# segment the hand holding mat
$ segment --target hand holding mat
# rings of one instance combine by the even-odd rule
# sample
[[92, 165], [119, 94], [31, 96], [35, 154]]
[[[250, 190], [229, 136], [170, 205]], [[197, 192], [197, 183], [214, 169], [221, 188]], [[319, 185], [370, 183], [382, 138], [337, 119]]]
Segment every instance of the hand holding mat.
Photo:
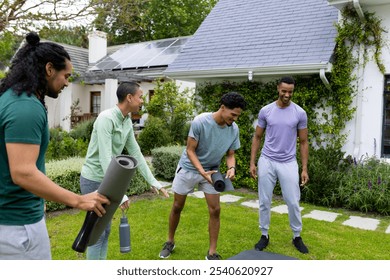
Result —
[[86, 247], [96, 243], [107, 225], [111, 220], [130, 184], [131, 179], [135, 172], [137, 165], [137, 160], [131, 156], [122, 155], [112, 158], [102, 182], [97, 191], [101, 194], [107, 197], [110, 201], [110, 205], [105, 205], [106, 214], [100, 218], [92, 211], [88, 211], [82, 227], [72, 246], [72, 249], [78, 252], [85, 252]]
[[225, 177], [227, 176], [226, 175], [221, 173], [218, 170], [217, 172], [212, 174], [211, 177], [213, 184], [214, 188], [219, 192], [235, 190], [230, 179]]

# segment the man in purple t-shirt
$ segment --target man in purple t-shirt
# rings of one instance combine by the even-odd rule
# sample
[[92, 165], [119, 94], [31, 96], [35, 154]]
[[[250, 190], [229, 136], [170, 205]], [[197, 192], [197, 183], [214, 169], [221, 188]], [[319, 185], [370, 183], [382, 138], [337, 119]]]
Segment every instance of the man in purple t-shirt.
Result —
[[[301, 213], [299, 204], [300, 196], [299, 176], [298, 165], [296, 158], [296, 149], [297, 137], [299, 138], [301, 161], [302, 165], [301, 178], [301, 186], [305, 185], [309, 179], [307, 168], [309, 149], [308, 139], [307, 118], [306, 112], [299, 106], [291, 101], [294, 89], [295, 83], [294, 79], [290, 77], [284, 77], [279, 80], [277, 87], [278, 95], [278, 100], [263, 107], [260, 111], [258, 117], [258, 121], [253, 139], [251, 151], [250, 171], [253, 178], [258, 178], [259, 210], [259, 220], [261, 235], [259, 242], [255, 245], [255, 249], [260, 251], [267, 247], [269, 240], [270, 211], [273, 193], [274, 188], [277, 180], [279, 180], [284, 200], [287, 204], [289, 216], [290, 226], [293, 232], [293, 237], [292, 244], [302, 253], [308, 253], [308, 250], [303, 241], [300, 235], [302, 228], [302, 224]], [[258, 162], [256, 171], [256, 158], [260, 147], [261, 139], [265, 133], [264, 144]]]

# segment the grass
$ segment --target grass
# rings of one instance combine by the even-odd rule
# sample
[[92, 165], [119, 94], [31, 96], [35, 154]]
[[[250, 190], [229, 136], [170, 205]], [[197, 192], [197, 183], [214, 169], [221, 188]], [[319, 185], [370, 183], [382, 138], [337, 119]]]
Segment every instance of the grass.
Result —
[[[313, 210], [333, 211], [340, 214], [334, 222], [319, 221], [311, 218], [303, 218], [303, 227], [302, 236], [311, 253], [305, 255], [298, 252], [291, 243], [292, 235], [288, 220], [288, 215], [271, 212], [270, 243], [265, 251], [276, 253], [304, 260], [390, 260], [390, 236], [384, 232], [390, 224], [390, 216], [378, 216], [346, 211], [342, 209], [329, 209], [302, 203], [303, 210], [302, 215], [307, 214]], [[109, 242], [108, 260], [158, 260], [158, 254], [167, 238], [168, 226], [168, 217], [174, 197], [166, 198], [153, 195], [145, 195], [132, 199], [127, 215], [131, 228], [131, 238], [132, 252], [125, 254], [120, 253], [118, 231], [121, 212], [119, 210], [114, 214]], [[260, 236], [258, 225], [258, 210], [240, 205], [242, 201], [247, 200], [257, 199], [256, 193], [241, 190], [231, 193], [245, 197], [239, 201], [232, 203], [222, 203], [221, 210], [221, 226], [218, 243], [218, 252], [226, 259], [243, 251], [252, 249]], [[203, 260], [208, 248], [208, 213], [206, 203], [204, 199], [188, 197], [175, 238], [176, 247], [169, 260]], [[71, 247], [83, 223], [86, 212], [74, 210], [47, 214], [47, 225], [51, 241], [53, 260], [76, 260], [85, 259], [84, 254], [73, 251]], [[381, 221], [376, 231], [362, 230], [341, 224], [351, 215], [376, 218]], [[273, 206], [284, 203], [275, 198]]]

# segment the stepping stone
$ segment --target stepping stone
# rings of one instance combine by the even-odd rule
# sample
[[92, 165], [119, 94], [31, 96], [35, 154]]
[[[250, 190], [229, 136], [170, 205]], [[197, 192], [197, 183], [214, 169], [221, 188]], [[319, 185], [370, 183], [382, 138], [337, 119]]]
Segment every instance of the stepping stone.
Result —
[[[280, 214], [288, 214], [288, 209], [287, 205], [281, 205], [271, 208], [271, 211], [276, 212]], [[305, 208], [301, 207], [300, 208], [301, 211]]]
[[257, 208], [258, 210], [259, 206], [259, 201], [257, 200], [249, 200], [251, 201], [246, 201], [241, 203], [241, 205], [252, 208]]
[[389, 226], [385, 232], [386, 233], [390, 234], [390, 224]]
[[350, 219], [343, 222], [342, 224], [345, 225], [351, 226], [357, 228], [368, 230], [375, 230], [379, 224], [380, 222], [379, 220], [371, 218], [366, 218], [355, 216], [350, 216]]
[[307, 214], [302, 217], [305, 218], [312, 218], [318, 220], [331, 222], [335, 221], [335, 220], [339, 214], [331, 212], [326, 211], [314, 210]]
[[235, 202], [241, 199], [242, 199], [242, 197], [228, 194], [229, 195], [224, 195], [220, 196], [220, 201], [223, 202]]

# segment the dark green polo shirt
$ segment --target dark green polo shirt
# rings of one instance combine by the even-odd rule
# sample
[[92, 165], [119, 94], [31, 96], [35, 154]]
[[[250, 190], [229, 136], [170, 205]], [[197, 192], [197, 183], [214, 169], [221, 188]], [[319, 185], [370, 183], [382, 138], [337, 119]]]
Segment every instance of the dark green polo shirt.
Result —
[[8, 158], [5, 145], [8, 143], [15, 143], [36, 144], [40, 146], [40, 152], [36, 163], [37, 167], [41, 172], [45, 173], [45, 154], [49, 141], [50, 136], [48, 126], [47, 112], [43, 105], [35, 95], [28, 96], [25, 92], [21, 96], [17, 96], [12, 90], [7, 90], [0, 98], [0, 224], [7, 225], [19, 225], [36, 223], [42, 219], [44, 214], [44, 203], [43, 199], [25, 190], [19, 186], [14, 184], [11, 178], [8, 163]]

